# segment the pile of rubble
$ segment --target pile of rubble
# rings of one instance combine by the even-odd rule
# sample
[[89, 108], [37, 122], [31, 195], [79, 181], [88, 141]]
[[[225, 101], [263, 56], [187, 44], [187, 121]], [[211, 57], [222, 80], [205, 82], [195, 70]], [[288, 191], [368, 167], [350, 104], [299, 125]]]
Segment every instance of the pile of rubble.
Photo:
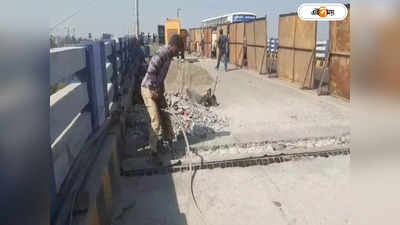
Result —
[[193, 135], [201, 138], [205, 138], [218, 132], [222, 131], [230, 125], [227, 119], [219, 116], [213, 111], [213, 108], [204, 106], [191, 101], [189, 97], [185, 95], [178, 93], [171, 94], [167, 94], [166, 97], [167, 102], [169, 111], [176, 116], [176, 119], [173, 115], [171, 119], [173, 124], [174, 130], [177, 132], [182, 126], [189, 135]]

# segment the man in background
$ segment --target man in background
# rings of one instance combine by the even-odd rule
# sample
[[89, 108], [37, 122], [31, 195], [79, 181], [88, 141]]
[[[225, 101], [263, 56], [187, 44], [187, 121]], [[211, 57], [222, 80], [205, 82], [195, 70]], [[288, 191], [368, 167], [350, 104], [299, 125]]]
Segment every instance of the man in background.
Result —
[[165, 89], [164, 82], [168, 72], [170, 64], [173, 58], [184, 52], [184, 44], [182, 39], [179, 35], [175, 34], [170, 37], [168, 45], [162, 46], [152, 58], [149, 64], [147, 72], [141, 84], [141, 90], [145, 106], [149, 114], [151, 121], [151, 125], [149, 131], [149, 143], [151, 150], [151, 161], [157, 165], [163, 165], [159, 157], [159, 153], [164, 150], [163, 147], [163, 133], [166, 140], [171, 141], [174, 137], [174, 135], [171, 122], [168, 114], [162, 110], [168, 107], [164, 96]]
[[201, 53], [201, 57], [204, 57], [205, 55], [205, 42], [203, 38], [202, 38], [200, 42]]
[[224, 60], [225, 72], [227, 72], [227, 68], [228, 58], [227, 53], [228, 53], [227, 49], [228, 45], [228, 41], [229, 41], [227, 36], [223, 34], [223, 30], [221, 28], [219, 31], [219, 35], [220, 34], [218, 39], [217, 44], [219, 51], [218, 59], [216, 67], [217, 71], [219, 68], [219, 67], [222, 56], [224, 56]]

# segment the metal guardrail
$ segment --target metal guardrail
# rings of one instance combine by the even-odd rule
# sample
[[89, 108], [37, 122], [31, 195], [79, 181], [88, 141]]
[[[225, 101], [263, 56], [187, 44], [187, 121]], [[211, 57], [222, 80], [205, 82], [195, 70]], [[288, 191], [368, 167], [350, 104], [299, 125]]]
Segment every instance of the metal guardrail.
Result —
[[[132, 58], [128, 57], [130, 45], [128, 39], [121, 39], [114, 41], [103, 42], [101, 41], [89, 43], [82, 46], [58, 48], [51, 49], [50, 54], [50, 74], [51, 86], [63, 81], [67, 86], [50, 96], [50, 108], [64, 113], [62, 115], [54, 112], [52, 116], [51, 126], [61, 123], [61, 127], [68, 127], [65, 123], [70, 122], [78, 113], [91, 112], [91, 133], [96, 130], [104, 122], [104, 118], [108, 115], [110, 103], [119, 101], [122, 78], [127, 72], [128, 62]], [[52, 146], [62, 132], [58, 129], [53, 129], [52, 136]]]
[[[132, 54], [133, 50], [133, 42], [132, 38], [119, 38], [118, 40], [104, 41], [97, 41], [71, 47], [55, 48], [50, 50], [50, 83], [52, 86], [60, 82], [64, 83], [67, 85], [50, 96], [50, 122], [51, 144], [52, 150], [56, 194], [66, 182], [65, 180], [76, 158], [82, 149], [97, 131], [101, 129], [110, 113], [110, 106], [121, 107], [122, 94], [123, 92], [122, 88], [125, 78], [128, 74], [130, 65], [134, 59]], [[57, 205], [63, 204], [56, 199]]]

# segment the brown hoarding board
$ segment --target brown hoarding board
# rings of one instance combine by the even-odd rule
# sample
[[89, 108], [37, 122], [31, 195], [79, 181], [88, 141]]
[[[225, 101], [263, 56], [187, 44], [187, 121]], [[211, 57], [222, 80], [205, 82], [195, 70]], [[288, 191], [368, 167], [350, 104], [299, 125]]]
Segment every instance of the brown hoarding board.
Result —
[[256, 60], [257, 56], [256, 58], [257, 50], [256, 52], [256, 47], [248, 46], [247, 47], [247, 61], [248, 69], [255, 70], [257, 69]]
[[280, 78], [292, 81], [293, 79], [293, 67], [294, 51], [290, 49], [283, 48], [278, 50], [278, 63], [277, 68], [278, 66], [277, 72]]
[[312, 50], [315, 48], [316, 40], [316, 22], [314, 21], [305, 21], [296, 16], [295, 19], [296, 19], [295, 36], [295, 43], [294, 47], [297, 49], [303, 49]]
[[234, 44], [230, 44], [229, 47], [229, 63], [234, 64], [235, 64], [236, 60], [236, 45]]
[[255, 34], [255, 44], [260, 46], [265, 47], [265, 46], [267, 42], [266, 25], [266, 20], [264, 19], [262, 20], [257, 20], [254, 22]]
[[202, 37], [202, 33], [201, 29], [196, 29], [195, 32], [195, 40], [196, 42], [200, 42]]
[[239, 24], [235, 24], [236, 30], [236, 38], [235, 42], [238, 43], [243, 43], [244, 35], [245, 27], [245, 23], [237, 23]]
[[256, 49], [254, 45], [255, 45], [255, 26], [254, 22], [247, 22], [249, 23], [245, 23], [245, 29], [247, 52], [247, 65], [248, 69], [256, 70], [257, 69], [256, 60]]
[[306, 21], [302, 20], [296, 16], [295, 41], [294, 47], [298, 49], [304, 49], [311, 50], [315, 48], [315, 44], [317, 36], [316, 29], [317, 31], [317, 23], [312, 21]]
[[195, 45], [196, 47], [196, 41], [195, 43], [196, 37], [195, 38], [196, 33], [195, 31], [196, 31], [193, 27], [192, 30], [191, 28], [189, 32], [190, 36], [190, 50], [191, 52], [195, 52], [196, 50]]
[[212, 28], [207, 28], [206, 31], [206, 57], [211, 57], [211, 50], [212, 34]]
[[346, 55], [350, 55], [350, 13], [349, 13], [346, 19], [347, 20], [332, 22], [330, 24], [330, 51], [335, 54], [335, 53], [340, 54]]
[[236, 39], [236, 26], [235, 24], [231, 24], [229, 27], [229, 43], [230, 41], [229, 48], [229, 61], [231, 64], [235, 64], [236, 62], [236, 43], [235, 45]]
[[245, 24], [245, 32], [247, 43], [247, 45], [254, 45], [255, 43], [255, 34], [254, 23], [252, 22], [250, 22]]
[[346, 57], [337, 55], [331, 55], [330, 64], [330, 77], [329, 88], [332, 95], [343, 97], [349, 99], [350, 99], [350, 57]]
[[[305, 21], [296, 16], [295, 39], [294, 45], [295, 49], [294, 68], [294, 82], [298, 84], [303, 85], [306, 87], [311, 88], [313, 84], [312, 85], [311, 71], [308, 67], [312, 58], [313, 50], [316, 44], [316, 32], [317, 26], [315, 21]], [[309, 71], [306, 70], [309, 69]]]
[[[293, 78], [295, 83], [297, 83], [303, 85], [303, 81], [306, 87], [311, 87], [311, 85], [312, 85], [310, 80], [312, 80], [311, 75], [311, 69], [309, 69], [308, 73], [307, 71], [310, 59], [313, 53], [312, 51], [306, 51], [298, 50], [294, 51], [295, 56], [294, 59], [294, 76]], [[305, 76], [306, 76], [306, 80], [304, 81]], [[306, 75], [307, 72], [307, 76]]]
[[230, 42], [236, 43], [237, 41], [237, 24], [231, 24], [230, 27], [230, 35], [229, 33]]
[[234, 24], [230, 24], [230, 30], [231, 32], [229, 37], [230, 45], [230, 49], [233, 49], [234, 53], [233, 51], [231, 54], [229, 55], [233, 57], [230, 60], [230, 62], [238, 66], [242, 65], [243, 53], [243, 43], [244, 31], [245, 27], [244, 23], [238, 23]]
[[243, 44], [236, 44], [236, 60], [235, 64], [238, 66], [241, 66], [243, 62], [244, 53], [242, 52], [244, 51]]
[[329, 72], [330, 76], [329, 83], [329, 90], [332, 95], [338, 96], [350, 99], [350, 9], [346, 20], [340, 21], [330, 22], [330, 57]]
[[293, 14], [283, 15], [280, 16], [279, 29], [279, 40], [278, 63], [278, 77], [289, 80], [301, 86], [312, 88], [311, 68], [307, 73], [308, 66], [312, 58], [313, 50], [315, 49], [316, 39], [316, 21], [302, 21], [294, 12]]
[[196, 38], [195, 37], [195, 30], [194, 29], [190, 29], [190, 41], [193, 42], [194, 42]]
[[296, 19], [295, 16], [281, 16], [279, 20], [279, 46], [292, 47], [294, 47], [294, 41], [295, 23]]
[[255, 21], [254, 22], [255, 34], [254, 39], [255, 37], [256, 51], [256, 57], [255, 61], [256, 67], [256, 71], [263, 73], [266, 73], [266, 62], [265, 49], [267, 42], [267, 21], [264, 19], [260, 19]]
[[211, 43], [212, 37], [212, 32], [211, 28], [207, 28], [206, 31], [206, 35], [207, 33], [206, 37], [206, 41], [207, 43]]
[[[266, 57], [263, 58], [267, 41], [266, 26], [266, 22], [265, 18], [261, 18], [251, 22], [245, 23], [245, 37], [247, 49], [247, 62], [248, 68], [253, 70], [260, 71], [263, 73], [267, 72], [264, 68], [266, 68]], [[261, 62], [264, 58], [264, 63]], [[261, 65], [262, 67], [263, 69], [261, 69]]]
[[256, 70], [257, 72], [261, 72], [261, 74], [263, 74], [267, 73], [267, 58], [266, 54], [263, 58], [263, 56], [265, 53], [264, 47], [256, 47], [256, 63], [257, 67]]

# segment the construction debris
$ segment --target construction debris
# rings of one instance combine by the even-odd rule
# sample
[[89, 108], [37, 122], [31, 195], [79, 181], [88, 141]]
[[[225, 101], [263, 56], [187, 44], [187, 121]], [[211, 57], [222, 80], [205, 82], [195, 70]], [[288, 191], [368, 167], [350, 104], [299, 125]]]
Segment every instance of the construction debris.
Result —
[[202, 105], [206, 106], [207, 107], [214, 106], [218, 106], [217, 99], [216, 101], [216, 96], [213, 94], [212, 93], [211, 88], [207, 90], [206, 94], [204, 94], [201, 98], [199, 103]]
[[185, 95], [178, 93], [174, 93], [172, 94], [167, 94], [166, 98], [169, 109], [180, 121], [174, 120], [173, 118], [173, 126], [175, 131], [179, 130], [181, 125], [187, 131], [188, 135], [193, 135], [201, 138], [205, 138], [218, 132], [222, 131], [230, 125], [227, 119], [217, 115], [213, 110], [213, 108], [202, 105], [191, 101], [189, 97]]
[[[274, 155], [289, 154], [305, 152], [321, 151], [329, 149], [345, 149], [349, 148], [350, 142], [350, 134], [345, 134], [341, 136], [313, 138], [307, 138], [295, 140], [268, 141], [260, 142], [221, 145], [215, 146], [210, 146], [192, 147], [192, 151], [195, 151], [197, 156], [193, 158], [193, 162], [209, 161], [230, 160], [251, 157], [258, 157], [266, 155]], [[181, 159], [184, 164], [186, 159]]]

